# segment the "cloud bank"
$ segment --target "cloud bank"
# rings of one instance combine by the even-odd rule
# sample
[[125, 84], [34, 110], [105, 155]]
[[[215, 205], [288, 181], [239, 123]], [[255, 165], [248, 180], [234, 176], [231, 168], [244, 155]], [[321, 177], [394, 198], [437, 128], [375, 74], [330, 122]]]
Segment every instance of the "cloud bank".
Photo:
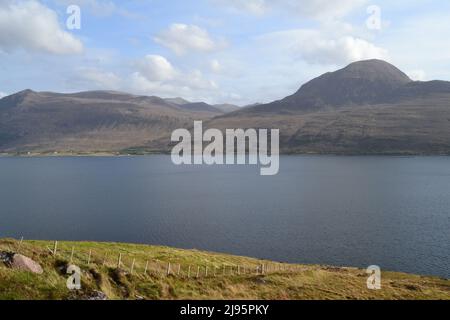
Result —
[[43, 5], [37, 1], [33, 0], [27, 1], [5, 0], [0, 2], [0, 50], [6, 52], [11, 52], [20, 49], [33, 52], [41, 52], [55, 54], [78, 54], [83, 52], [83, 45], [81, 41], [68, 32], [62, 29], [61, 25], [59, 24], [56, 12]]

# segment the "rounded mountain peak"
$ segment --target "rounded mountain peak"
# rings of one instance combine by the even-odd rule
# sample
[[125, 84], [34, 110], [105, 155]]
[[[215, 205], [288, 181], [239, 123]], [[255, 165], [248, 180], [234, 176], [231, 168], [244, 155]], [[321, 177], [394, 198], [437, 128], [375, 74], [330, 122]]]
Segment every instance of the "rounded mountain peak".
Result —
[[402, 85], [412, 81], [406, 74], [399, 69], [393, 65], [385, 61], [381, 60], [374, 59], [372, 60], [367, 60], [355, 62], [342, 69], [337, 71], [333, 73], [337, 78], [358, 79], [363, 79], [371, 81], [382, 81], [386, 83], [396, 84]]
[[353, 63], [342, 69], [332, 72], [327, 73], [303, 85], [296, 94], [285, 99], [290, 108], [313, 109], [328, 107], [336, 107], [358, 105], [373, 104], [380, 103], [387, 100], [395, 91], [412, 81], [407, 75], [393, 65], [381, 60], [366, 60]]

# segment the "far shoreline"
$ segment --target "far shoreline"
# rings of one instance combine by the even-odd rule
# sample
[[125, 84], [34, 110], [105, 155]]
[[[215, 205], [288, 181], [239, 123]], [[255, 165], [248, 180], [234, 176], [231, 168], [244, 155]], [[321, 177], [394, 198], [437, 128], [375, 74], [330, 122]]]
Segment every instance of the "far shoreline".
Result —
[[[136, 153], [126, 153], [118, 151], [116, 152], [108, 152], [103, 152], [29, 152], [16, 152], [12, 153], [6, 152], [0, 152], [0, 158], [56, 158], [85, 157], [97, 157], [101, 158], [116, 157], [135, 157], [171, 155], [171, 153], [166, 151], [160, 151]], [[310, 156], [339, 157], [449, 157], [450, 153], [407, 153], [397, 152], [375, 153], [362, 153], [354, 152], [350, 153], [304, 152], [281, 152], [279, 156], [301, 156], [305, 157]]]

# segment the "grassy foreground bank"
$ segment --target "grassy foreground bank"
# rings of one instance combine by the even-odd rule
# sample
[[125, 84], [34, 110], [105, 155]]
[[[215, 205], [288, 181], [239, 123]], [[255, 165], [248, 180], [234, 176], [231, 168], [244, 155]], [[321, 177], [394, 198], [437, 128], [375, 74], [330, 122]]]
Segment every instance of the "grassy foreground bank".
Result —
[[[44, 274], [35, 274], [10, 268], [0, 261], [0, 300], [19, 299], [88, 299], [94, 296], [100, 291], [110, 299], [450, 299], [450, 280], [391, 272], [382, 272], [382, 290], [368, 290], [366, 284], [368, 275], [362, 270], [354, 268], [339, 268], [324, 266], [298, 265], [288, 265], [237, 256], [153, 246], [114, 243], [72, 242], [61, 242], [57, 244], [57, 254], [53, 256], [54, 242], [44, 241], [25, 241], [21, 244], [18, 240], [4, 239], [0, 241], [0, 251], [18, 252], [38, 262], [44, 270]], [[77, 291], [68, 290], [66, 286], [67, 277], [66, 270], [71, 261], [82, 269], [81, 281], [82, 289]]]

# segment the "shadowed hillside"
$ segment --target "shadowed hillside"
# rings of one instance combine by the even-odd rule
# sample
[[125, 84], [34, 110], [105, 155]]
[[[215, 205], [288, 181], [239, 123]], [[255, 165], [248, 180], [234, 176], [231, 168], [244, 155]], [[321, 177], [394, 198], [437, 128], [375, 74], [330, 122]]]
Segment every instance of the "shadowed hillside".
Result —
[[102, 91], [71, 94], [39, 93], [28, 90], [0, 99], [0, 152], [8, 153], [23, 152], [110, 152], [137, 153], [170, 151], [170, 133], [177, 128], [192, 128], [194, 120], [205, 120], [205, 127], [222, 129], [233, 128], [267, 128], [280, 129], [280, 145], [282, 153], [355, 154], [450, 154], [450, 82], [440, 81], [414, 82], [392, 64], [378, 60], [355, 62], [338, 71], [327, 73], [305, 84], [294, 94], [281, 100], [266, 104], [251, 106], [237, 110], [234, 105], [211, 105], [201, 102], [192, 103], [181, 98], [163, 99], [156, 97], [136, 96], [123, 93]]
[[208, 123], [208, 127], [223, 129], [228, 128], [279, 128], [281, 137], [280, 145], [283, 153], [320, 153], [355, 154], [450, 154], [450, 82], [441, 81], [419, 82], [412, 81], [400, 70], [384, 61], [370, 60], [354, 63], [341, 70], [323, 75], [305, 84], [293, 95], [279, 101], [247, 108], [240, 111], [217, 117]]
[[224, 112], [206, 104], [201, 108], [193, 108], [190, 103], [180, 104], [165, 100], [158, 97], [138, 96], [118, 92], [102, 91], [96, 91], [71, 94], [59, 94], [26, 90], [0, 100], [0, 152], [49, 152], [53, 151], [64, 152], [113, 152], [137, 145], [141, 145], [165, 136], [174, 129], [190, 126], [194, 119], [209, 119]]

